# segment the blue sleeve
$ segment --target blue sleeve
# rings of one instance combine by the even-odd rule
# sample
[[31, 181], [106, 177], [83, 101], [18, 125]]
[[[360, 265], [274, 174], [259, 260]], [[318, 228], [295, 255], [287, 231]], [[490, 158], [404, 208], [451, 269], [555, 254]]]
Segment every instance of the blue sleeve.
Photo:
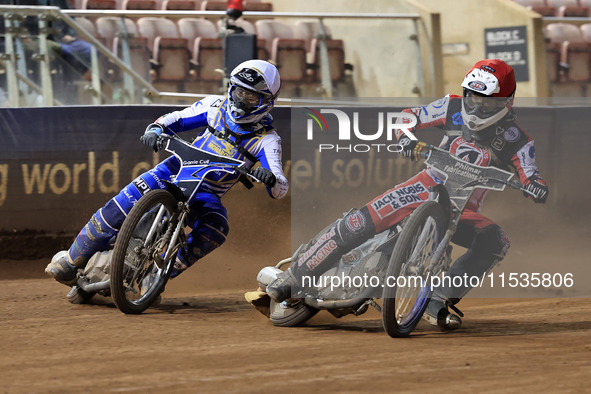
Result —
[[209, 107], [207, 98], [195, 103], [189, 107], [182, 110], [173, 112], [160, 117], [156, 122], [164, 127], [165, 131], [168, 130], [176, 133], [191, 130], [205, 126], [208, 124], [207, 118]]

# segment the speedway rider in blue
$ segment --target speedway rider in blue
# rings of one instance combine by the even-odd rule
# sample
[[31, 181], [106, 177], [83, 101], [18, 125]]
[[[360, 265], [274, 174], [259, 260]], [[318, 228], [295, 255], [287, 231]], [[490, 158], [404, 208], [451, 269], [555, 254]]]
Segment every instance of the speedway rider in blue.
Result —
[[[250, 60], [240, 64], [231, 72], [228, 96], [209, 96], [182, 110], [164, 115], [148, 126], [140, 141], [157, 151], [162, 147], [159, 135], [175, 133], [207, 127], [194, 141], [193, 145], [212, 153], [245, 161], [248, 169], [258, 161], [262, 165], [253, 172], [254, 177], [264, 183], [270, 196], [278, 199], [284, 197], [288, 190], [288, 182], [282, 171], [281, 140], [272, 126], [272, 117], [269, 113], [274, 106], [281, 84], [279, 74], [275, 66], [263, 60]], [[151, 190], [166, 188], [164, 181], [177, 174], [180, 164], [176, 156], [171, 156], [134, 180], [96, 212], [78, 235], [67, 253], [58, 253], [44, 271], [59, 282], [70, 286], [75, 284], [77, 269], [84, 268], [88, 261], [96, 252], [104, 250], [117, 234], [130, 210], [141, 196]], [[192, 208], [188, 223], [193, 229], [188, 238], [187, 247], [179, 251], [171, 277], [176, 276], [207, 254], [224, 243], [229, 229], [226, 209], [220, 199], [239, 179], [239, 175], [224, 173], [217, 175], [211, 173], [191, 202]]]

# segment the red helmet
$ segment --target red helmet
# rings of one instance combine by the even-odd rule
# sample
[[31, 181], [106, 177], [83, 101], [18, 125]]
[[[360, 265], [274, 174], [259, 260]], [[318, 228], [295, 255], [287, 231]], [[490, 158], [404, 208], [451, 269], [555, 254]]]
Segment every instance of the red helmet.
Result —
[[513, 68], [501, 60], [495, 59], [486, 59], [476, 63], [466, 75], [461, 85], [463, 87], [462, 116], [465, 124], [471, 131], [479, 131], [493, 125], [507, 114], [512, 106], [516, 87], [516, 82]]

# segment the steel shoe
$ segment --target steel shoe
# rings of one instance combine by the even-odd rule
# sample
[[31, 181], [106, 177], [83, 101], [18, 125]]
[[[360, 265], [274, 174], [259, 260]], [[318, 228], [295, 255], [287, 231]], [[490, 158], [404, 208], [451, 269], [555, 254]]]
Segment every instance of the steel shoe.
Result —
[[431, 324], [439, 327], [443, 330], [455, 330], [461, 327], [462, 322], [460, 317], [449, 312], [447, 302], [436, 298], [432, 298], [422, 318]]
[[51, 261], [45, 269], [45, 273], [59, 282], [68, 286], [72, 286], [76, 283], [77, 275], [77, 267], [72, 264], [69, 260], [68, 251], [60, 251], [54, 255]]
[[291, 297], [292, 289], [297, 285], [296, 281], [291, 274], [289, 270], [279, 273], [277, 278], [272, 282], [266, 286], [266, 293], [276, 302], [280, 303]]

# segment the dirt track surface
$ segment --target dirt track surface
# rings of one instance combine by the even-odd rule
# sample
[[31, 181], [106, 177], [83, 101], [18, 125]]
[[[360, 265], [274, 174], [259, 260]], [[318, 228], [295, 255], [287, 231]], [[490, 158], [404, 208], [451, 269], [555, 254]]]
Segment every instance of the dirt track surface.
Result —
[[44, 262], [27, 262], [28, 270], [23, 270], [24, 262], [18, 262], [23, 279], [0, 280], [0, 303], [2, 311], [0, 353], [0, 387], [2, 392], [199, 392], [393, 392], [588, 392], [591, 373], [591, 299], [467, 299], [461, 303], [466, 316], [462, 330], [446, 334], [422, 322], [411, 338], [393, 340], [384, 333], [378, 313], [371, 311], [358, 318], [337, 319], [322, 311], [306, 327], [278, 329], [245, 302], [241, 290], [196, 294], [192, 287], [196, 281], [209, 280], [185, 274], [169, 284], [162, 304], [139, 316], [127, 316], [120, 313], [110, 299], [100, 298], [92, 305], [72, 305], [65, 298], [67, 288], [39, 274]]
[[[575, 215], [553, 214], [554, 207], [534, 205], [519, 196], [508, 204], [491, 202], [490, 215], [507, 230], [512, 240], [511, 252], [494, 272], [573, 272], [587, 298], [538, 299], [474, 298], [463, 300], [459, 306], [465, 313], [463, 329], [447, 334], [422, 322], [410, 338], [393, 340], [383, 332], [379, 313], [371, 310], [363, 316], [337, 319], [327, 312], [321, 312], [303, 328], [277, 328], [244, 301], [243, 292], [255, 289], [257, 270], [290, 255], [288, 203], [283, 200], [255, 204], [250, 217], [244, 217], [237, 208], [230, 213], [231, 231], [227, 243], [167, 285], [162, 305], [139, 316], [121, 315], [110, 299], [96, 299], [96, 305], [71, 305], [65, 298], [68, 289], [42, 274], [48, 260], [0, 261], [0, 392], [76, 392], [208, 392], [408, 392], [533, 393], [589, 392], [591, 371], [591, 295], [589, 286], [591, 218], [585, 209]], [[240, 207], [242, 194], [229, 195], [228, 206]], [[266, 218], [253, 228], [253, 217]], [[319, 218], [317, 227], [331, 221], [327, 218]], [[312, 235], [319, 229], [310, 227]]]

